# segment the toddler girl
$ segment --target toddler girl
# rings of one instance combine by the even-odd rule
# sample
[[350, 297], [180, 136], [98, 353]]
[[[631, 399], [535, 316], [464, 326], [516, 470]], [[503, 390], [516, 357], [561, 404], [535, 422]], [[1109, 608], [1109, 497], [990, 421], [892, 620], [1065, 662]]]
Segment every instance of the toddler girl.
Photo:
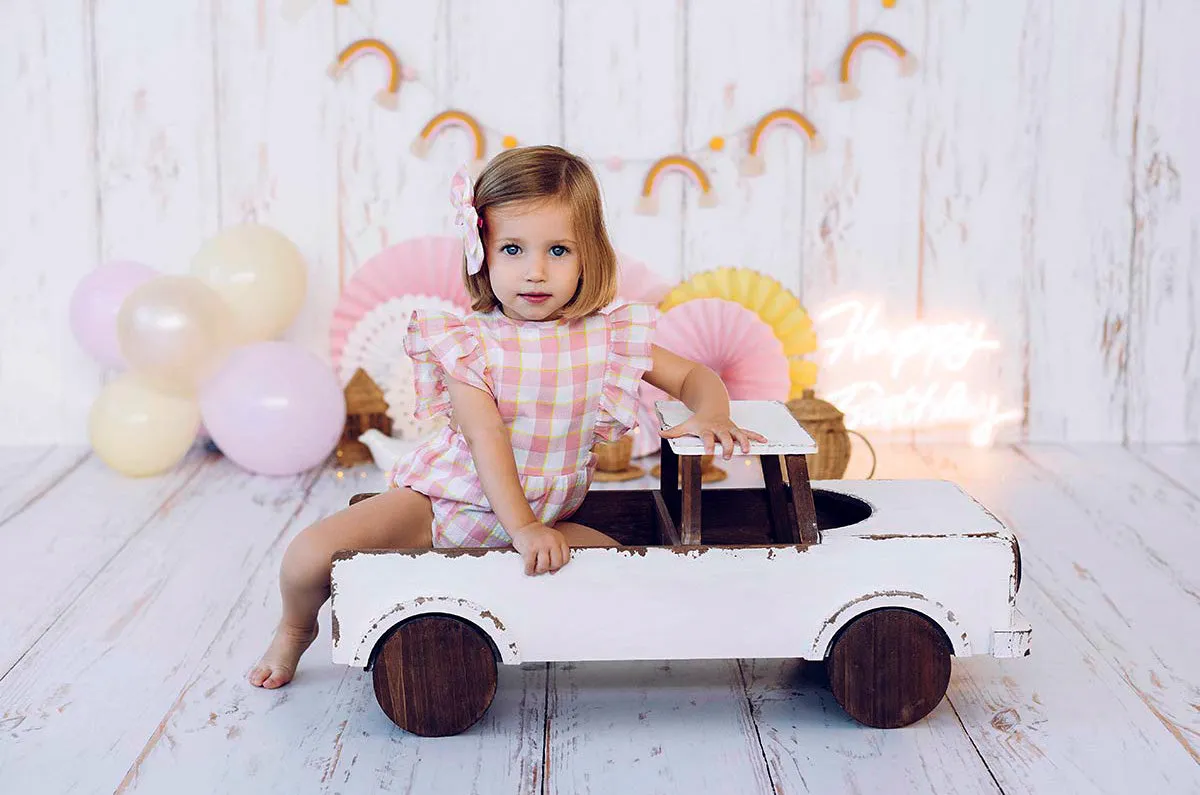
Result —
[[300, 532], [287, 548], [281, 566], [282, 617], [272, 643], [247, 678], [254, 685], [275, 689], [291, 680], [299, 658], [317, 635], [316, 615], [330, 593], [331, 555], [338, 550], [367, 548], [514, 547], [521, 555], [526, 575], [554, 572], [569, 562], [571, 547], [616, 545], [615, 541], [598, 530], [567, 521], [586, 497], [595, 469], [594, 443], [618, 439], [635, 425], [639, 382], [643, 380], [682, 401], [695, 413], [686, 422], [660, 432], [663, 437], [700, 436], [709, 454], [718, 440], [727, 460], [738, 442], [746, 454], [751, 440], [766, 440], [731, 423], [727, 390], [715, 372], [651, 344], [655, 307], [632, 303], [601, 312], [616, 298], [616, 255], [606, 233], [598, 184], [585, 162], [556, 146], [507, 150], [492, 160], [473, 187], [464, 171], [455, 176], [451, 190], [465, 244], [465, 280], [474, 310], [464, 318], [441, 312], [414, 312], [404, 344], [414, 364], [418, 420], [445, 415], [450, 422], [392, 469], [388, 491], [347, 508]]

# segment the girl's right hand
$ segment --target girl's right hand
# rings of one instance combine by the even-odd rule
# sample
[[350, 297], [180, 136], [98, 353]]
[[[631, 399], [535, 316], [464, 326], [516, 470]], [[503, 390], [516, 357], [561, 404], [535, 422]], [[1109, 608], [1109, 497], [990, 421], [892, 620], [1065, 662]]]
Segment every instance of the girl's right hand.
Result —
[[525, 574], [532, 575], [556, 571], [566, 565], [570, 558], [570, 548], [561, 532], [539, 522], [533, 522], [512, 533], [513, 547], [521, 554], [525, 564]]

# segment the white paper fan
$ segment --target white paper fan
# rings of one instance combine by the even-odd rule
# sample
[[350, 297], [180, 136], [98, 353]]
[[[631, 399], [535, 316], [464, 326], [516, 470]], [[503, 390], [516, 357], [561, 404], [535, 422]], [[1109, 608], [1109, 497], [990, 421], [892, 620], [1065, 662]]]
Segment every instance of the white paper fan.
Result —
[[393, 436], [406, 440], [421, 440], [438, 430], [446, 424], [445, 419], [440, 417], [429, 420], [417, 421], [413, 415], [416, 399], [411, 360], [401, 351], [395, 362], [390, 382], [385, 386], [380, 385], [384, 390], [384, 399], [389, 406], [388, 413], [393, 421]]
[[364, 315], [347, 334], [339, 363], [339, 376], [343, 385], [347, 384], [357, 369], [362, 368], [381, 389], [389, 406], [388, 413], [393, 422], [393, 435], [406, 439], [422, 438], [440, 426], [438, 422], [419, 422], [414, 419], [415, 396], [412, 363], [404, 349], [404, 339], [412, 313], [416, 310], [444, 310], [460, 316], [462, 310], [449, 300], [425, 295], [406, 295], [381, 302]]

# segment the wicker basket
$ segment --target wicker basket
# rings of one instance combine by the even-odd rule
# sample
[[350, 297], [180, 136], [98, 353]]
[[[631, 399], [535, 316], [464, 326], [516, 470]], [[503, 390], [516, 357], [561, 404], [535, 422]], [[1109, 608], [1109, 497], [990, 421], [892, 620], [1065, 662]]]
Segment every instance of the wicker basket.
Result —
[[800, 397], [787, 402], [787, 406], [791, 414], [813, 438], [817, 445], [818, 453], [806, 457], [812, 480], [840, 479], [847, 469], [851, 451], [849, 434], [858, 435], [867, 445], [873, 460], [869, 478], [873, 476], [875, 468], [875, 453], [868, 440], [859, 432], [845, 429], [843, 413], [833, 404], [815, 397], [813, 389], [805, 389]]
[[626, 434], [614, 442], [598, 442], [593, 449], [597, 456], [597, 470], [603, 472], [623, 472], [629, 469], [633, 444], [632, 435]]

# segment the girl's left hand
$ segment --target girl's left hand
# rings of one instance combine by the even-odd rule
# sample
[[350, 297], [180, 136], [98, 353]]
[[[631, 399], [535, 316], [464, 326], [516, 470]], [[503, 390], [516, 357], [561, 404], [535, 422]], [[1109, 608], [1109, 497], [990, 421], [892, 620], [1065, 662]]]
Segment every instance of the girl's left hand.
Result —
[[706, 417], [694, 414], [689, 419], [671, 428], [660, 430], [660, 436], [664, 438], [674, 438], [686, 435], [692, 435], [701, 438], [704, 444], [705, 454], [714, 454], [715, 442], [720, 441], [723, 450], [722, 458], [728, 460], [732, 457], [735, 442], [741, 445], [743, 454], [748, 454], [751, 441], [766, 442], [766, 438], [758, 433], [740, 428], [727, 416], [717, 417]]

